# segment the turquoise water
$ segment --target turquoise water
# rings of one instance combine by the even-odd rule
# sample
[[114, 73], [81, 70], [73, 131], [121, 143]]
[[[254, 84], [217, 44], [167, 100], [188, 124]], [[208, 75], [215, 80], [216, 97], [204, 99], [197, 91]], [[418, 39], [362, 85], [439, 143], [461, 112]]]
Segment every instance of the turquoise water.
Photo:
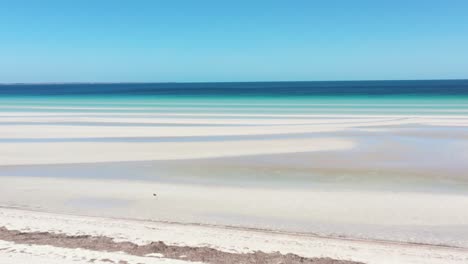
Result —
[[385, 114], [400, 115], [404, 114], [411, 115], [463, 115], [468, 113], [468, 97], [460, 96], [386, 96], [362, 97], [354, 96], [343, 98], [338, 96], [332, 97], [284, 97], [280, 98], [256, 97], [185, 97], [163, 96], [152, 97], [132, 96], [114, 96], [110, 97], [102, 96], [66, 96], [62, 97], [52, 96], [27, 97], [23, 96], [5, 96], [0, 98], [0, 112], [10, 113], [19, 112], [50, 113], [89, 113], [95, 114], [104, 113], [127, 114], [131, 113], [162, 114], [172, 113], [179, 114], [318, 114], [348, 115], [352, 114], [365, 115], [378, 115]]
[[332, 114], [340, 115], [353, 114], [377, 115], [381, 114], [454, 115], [465, 115], [468, 111], [468, 80], [452, 80], [448, 81], [437, 80], [433, 81], [360, 81], [338, 82], [268, 82], [246, 83], [171, 83], [99, 84], [66, 84], [0, 85], [0, 111], [8, 113], [15, 112], [58, 113], [132, 113], [165, 114], [169, 113], [182, 114]]

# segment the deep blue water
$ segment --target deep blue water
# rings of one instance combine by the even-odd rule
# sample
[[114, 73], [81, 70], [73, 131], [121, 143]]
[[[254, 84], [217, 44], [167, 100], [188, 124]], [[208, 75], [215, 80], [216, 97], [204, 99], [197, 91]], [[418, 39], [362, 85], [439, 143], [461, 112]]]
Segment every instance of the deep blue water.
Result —
[[6, 84], [0, 85], [0, 95], [26, 96], [49, 95], [133, 95], [204, 96], [334, 96], [347, 95], [370, 96], [400, 95], [449, 96], [468, 96], [468, 80], [423, 80], [421, 81], [325, 81], [303, 82], [241, 82], [219, 83], [123, 83], [101, 84], [86, 83], [82, 84]]

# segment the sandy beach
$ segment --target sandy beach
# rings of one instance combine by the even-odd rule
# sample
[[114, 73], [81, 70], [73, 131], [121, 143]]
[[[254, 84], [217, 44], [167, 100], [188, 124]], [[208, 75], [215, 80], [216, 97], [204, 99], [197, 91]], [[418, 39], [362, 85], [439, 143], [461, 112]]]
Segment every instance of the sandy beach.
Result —
[[0, 112], [0, 257], [2, 263], [18, 262], [72, 263], [189, 263], [357, 263], [395, 264], [404, 263], [466, 263], [468, 239], [468, 195], [467, 160], [468, 119], [462, 114], [377, 114], [239, 113], [224, 109], [218, 113], [209, 113], [209, 109], [175, 111], [172, 106], [159, 113], [154, 109], [130, 107], [60, 107]]
[[394, 263], [422, 263], [426, 264], [439, 263], [466, 263], [468, 259], [468, 250], [464, 249], [439, 246], [323, 237], [294, 233], [287, 233], [256, 229], [161, 222], [140, 221], [120, 219], [64, 215], [14, 209], [0, 208], [0, 217], [2, 225], [0, 229], [0, 262], [5, 263], [15, 260], [45, 261], [49, 263], [187, 263], [284, 263], [350, 264], [367, 263], [385, 264]]

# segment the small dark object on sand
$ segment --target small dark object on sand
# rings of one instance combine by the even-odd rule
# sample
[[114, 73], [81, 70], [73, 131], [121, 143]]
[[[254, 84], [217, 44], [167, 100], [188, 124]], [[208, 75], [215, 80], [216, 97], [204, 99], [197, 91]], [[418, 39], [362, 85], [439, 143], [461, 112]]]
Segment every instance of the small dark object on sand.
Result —
[[155, 193], [153, 193], [153, 196], [156, 197], [158, 195]]

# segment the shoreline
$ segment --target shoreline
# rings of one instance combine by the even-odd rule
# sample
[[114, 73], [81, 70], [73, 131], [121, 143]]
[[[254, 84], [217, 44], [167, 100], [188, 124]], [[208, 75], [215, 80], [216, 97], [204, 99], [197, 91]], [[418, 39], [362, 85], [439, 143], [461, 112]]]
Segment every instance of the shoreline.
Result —
[[[326, 237], [348, 237], [366, 240], [396, 241], [435, 245], [445, 245], [463, 247], [466, 243], [467, 228], [465, 224], [466, 214], [461, 211], [468, 205], [468, 199], [465, 195], [444, 193], [439, 194], [403, 192], [398, 194], [388, 191], [336, 190], [323, 190], [318, 186], [314, 189], [280, 189], [234, 186], [207, 186], [172, 183], [142, 182], [134, 180], [84, 179], [37, 177], [5, 177], [1, 178], [4, 187], [0, 187], [0, 198], [4, 206], [73, 215], [88, 215], [118, 219], [147, 220], [170, 223], [203, 223], [207, 226], [239, 226], [261, 230], [282, 230], [292, 234], [311, 233]], [[255, 200], [249, 199], [255, 194]], [[365, 214], [372, 210], [372, 215]], [[431, 207], [423, 207], [429, 203]]]
[[[115, 252], [122, 252], [133, 256], [146, 257], [157, 257], [159, 258], [181, 260], [193, 262], [218, 263], [257, 263], [261, 262], [272, 263], [280, 263], [284, 262], [292, 264], [296, 263], [311, 264], [363, 264], [363, 263], [344, 260], [338, 260], [327, 258], [306, 258], [291, 253], [283, 254], [276, 252], [267, 253], [259, 251], [247, 253], [236, 253], [226, 252], [205, 246], [199, 247], [168, 245], [161, 241], [154, 242], [144, 245], [140, 245], [130, 242], [117, 242], [113, 239], [109, 237], [87, 235], [71, 236], [48, 232], [23, 232], [15, 230], [9, 230], [0, 226], [0, 240], [21, 244], [38, 245], [44, 245], [62, 248], [81, 249], [96, 251]], [[95, 262], [95, 258], [90, 262]], [[120, 259], [119, 263], [124, 262]], [[108, 262], [115, 262], [111, 260]]]
[[[348, 237], [344, 235], [323, 235], [311, 232], [290, 231], [286, 230], [243, 226], [217, 224], [190, 222], [181, 222], [165, 220], [146, 219], [119, 217], [105, 216], [101, 216], [89, 214], [78, 214], [74, 213], [58, 212], [14, 206], [10, 206], [0, 205], [0, 211], [4, 209], [9, 210], [15, 210], [41, 214], [41, 213], [60, 216], [79, 217], [87, 218], [106, 219], [113, 221], [123, 221], [143, 223], [150, 223], [167, 225], [184, 226], [199, 227], [204, 228], [217, 229], [221, 231], [226, 230], [241, 231], [264, 234], [275, 235], [281, 235], [299, 237], [303, 237], [313, 239], [322, 239], [335, 240], [359, 243], [369, 243], [385, 245], [407, 246], [410, 247], [424, 247], [430, 249], [444, 249], [459, 250], [462, 252], [468, 252], [468, 247], [440, 244], [434, 244], [418, 242], [401, 241], [369, 238], [360, 238]], [[4, 228], [1, 225], [0, 228]]]
[[[0, 207], [0, 240], [5, 241], [6, 229], [9, 235], [22, 235], [24, 240], [30, 243], [29, 247], [35, 247], [39, 244], [50, 246], [49, 251], [53, 252], [57, 248], [80, 248], [94, 251], [102, 246], [102, 252], [107, 252], [104, 246], [97, 244], [96, 239], [103, 238], [107, 246], [117, 246], [112, 243], [131, 243], [139, 246], [143, 246], [156, 242], [162, 242], [161, 246], [175, 246], [174, 250], [187, 250], [187, 248], [204, 248], [213, 254], [214, 250], [222, 256], [256, 258], [248, 254], [254, 252], [261, 252], [259, 256], [264, 257], [296, 256], [303, 261], [314, 259], [330, 260], [325, 258], [353, 261], [355, 262], [300, 262], [305, 263], [373, 263], [377, 264], [398, 263], [423, 263], [427, 264], [438, 263], [466, 263], [468, 259], [468, 249], [452, 247], [383, 241], [360, 240], [287, 233], [268, 230], [207, 225], [160, 222], [117, 218], [83, 216], [53, 213], [12, 208]], [[46, 239], [51, 233], [61, 239], [56, 240], [52, 245], [43, 241], [39, 243], [32, 242], [27, 239]], [[73, 241], [76, 236], [86, 239], [76, 246]], [[0, 250], [0, 261], [5, 251]], [[230, 263], [212, 261], [207, 263]], [[22, 244], [20, 240], [16, 240], [17, 244]], [[93, 245], [85, 244], [92, 241]]]

